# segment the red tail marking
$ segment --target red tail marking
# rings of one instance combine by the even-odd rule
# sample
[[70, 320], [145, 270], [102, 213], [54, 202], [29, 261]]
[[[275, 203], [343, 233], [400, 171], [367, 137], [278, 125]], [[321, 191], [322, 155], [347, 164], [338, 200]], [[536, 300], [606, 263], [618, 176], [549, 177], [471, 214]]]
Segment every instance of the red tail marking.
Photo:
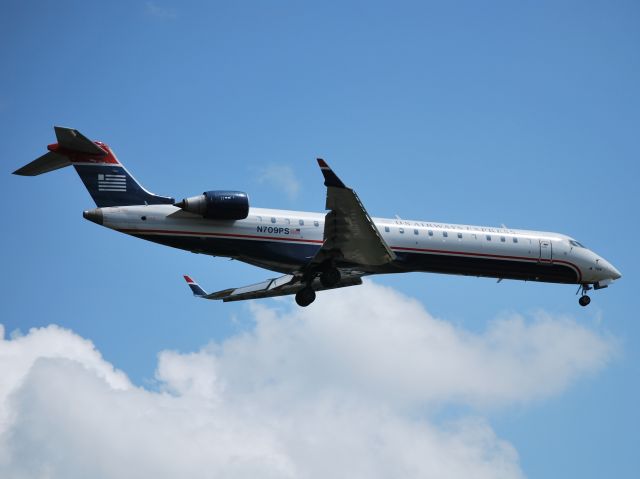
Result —
[[51, 144], [47, 146], [47, 149], [52, 152], [58, 153], [67, 157], [71, 163], [84, 163], [107, 164], [120, 165], [119, 162], [109, 147], [109, 146], [101, 142], [95, 141], [94, 143], [107, 153], [106, 156], [99, 157], [86, 153], [75, 151], [61, 146], [57, 143]]

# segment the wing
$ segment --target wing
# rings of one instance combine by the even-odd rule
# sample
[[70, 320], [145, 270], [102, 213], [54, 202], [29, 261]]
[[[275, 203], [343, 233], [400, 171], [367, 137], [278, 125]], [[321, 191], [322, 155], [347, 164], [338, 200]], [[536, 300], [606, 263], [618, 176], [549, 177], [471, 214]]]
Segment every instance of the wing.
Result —
[[[303, 280], [302, 276], [292, 275], [285, 275], [280, 277], [267, 280], [263, 282], [243, 287], [236, 288], [232, 288], [212, 293], [208, 293], [201, 288], [195, 281], [188, 276], [183, 276], [195, 296], [200, 298], [214, 300], [221, 300], [224, 302], [245, 300], [290, 295], [296, 293], [307, 285]], [[362, 283], [362, 273], [346, 273], [341, 276], [340, 281], [335, 286], [329, 287], [324, 286], [317, 278], [313, 280], [311, 285], [314, 291], [319, 291], [363, 284]]]
[[377, 266], [391, 262], [395, 259], [395, 255], [384, 240], [355, 192], [351, 189], [346, 187], [324, 160], [318, 159], [318, 163], [324, 176], [327, 189], [326, 207], [329, 211], [326, 215], [325, 220], [323, 245], [311, 262], [312, 266], [328, 261], [366, 266], [368, 265]]

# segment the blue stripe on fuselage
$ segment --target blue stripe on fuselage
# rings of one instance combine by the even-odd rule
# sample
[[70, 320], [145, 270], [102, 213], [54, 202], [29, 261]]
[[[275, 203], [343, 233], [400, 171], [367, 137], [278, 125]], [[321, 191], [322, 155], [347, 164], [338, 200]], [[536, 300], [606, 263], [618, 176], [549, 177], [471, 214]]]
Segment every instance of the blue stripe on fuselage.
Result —
[[[483, 257], [471, 257], [462, 255], [407, 252], [395, 250], [397, 258], [393, 263], [379, 267], [368, 268], [360, 266], [355, 268], [368, 273], [419, 272], [429, 272], [546, 282], [576, 284], [579, 280], [577, 272], [566, 264], [552, 263], [541, 263], [534, 260], [519, 260]], [[135, 236], [154, 242], [181, 249], [209, 255], [230, 257], [279, 272], [290, 272], [298, 270], [313, 258], [321, 245], [277, 241], [236, 239], [208, 237], [194, 237], [129, 233]]]
[[320, 244], [291, 243], [278, 241], [258, 240], [246, 240], [240, 239], [188, 236], [181, 236], [128, 233], [134, 236], [157, 243], [197, 253], [219, 256], [237, 258], [243, 261], [264, 265], [263, 267], [281, 272], [290, 272], [298, 269], [309, 262], [320, 248]]

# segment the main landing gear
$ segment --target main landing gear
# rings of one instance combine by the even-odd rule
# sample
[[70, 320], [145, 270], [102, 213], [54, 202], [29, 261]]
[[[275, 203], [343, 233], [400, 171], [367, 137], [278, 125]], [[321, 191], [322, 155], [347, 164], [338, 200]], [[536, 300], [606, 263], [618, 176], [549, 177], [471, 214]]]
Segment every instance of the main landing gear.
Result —
[[336, 267], [331, 267], [323, 271], [320, 275], [320, 282], [324, 287], [329, 288], [336, 286], [340, 282], [341, 276], [340, 272]]
[[310, 286], [306, 286], [297, 292], [295, 296], [295, 300], [298, 305], [302, 307], [305, 307], [311, 304], [315, 300], [316, 294], [314, 290]]
[[584, 307], [590, 304], [591, 299], [590, 298], [586, 293], [593, 288], [590, 285], [586, 284], [582, 284], [579, 288], [576, 294], [577, 294], [581, 291], [582, 291], [582, 295], [579, 299], [579, 304]]
[[[316, 294], [311, 285], [313, 282], [314, 274], [307, 278], [307, 285], [297, 292], [295, 296], [296, 303], [301, 307], [305, 307], [311, 304], [316, 299]], [[339, 284], [341, 279], [341, 272], [336, 268], [332, 266], [326, 267], [320, 272], [319, 277], [320, 282], [324, 288], [332, 288]]]

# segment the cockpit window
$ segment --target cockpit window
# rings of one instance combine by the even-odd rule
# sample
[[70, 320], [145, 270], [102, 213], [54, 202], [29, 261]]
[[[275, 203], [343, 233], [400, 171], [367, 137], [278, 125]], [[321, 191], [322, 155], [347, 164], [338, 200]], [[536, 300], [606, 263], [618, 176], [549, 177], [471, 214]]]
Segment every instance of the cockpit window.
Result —
[[573, 240], [569, 240], [570, 244], [573, 246], [577, 247], [586, 248], [586, 247], [577, 241]]

